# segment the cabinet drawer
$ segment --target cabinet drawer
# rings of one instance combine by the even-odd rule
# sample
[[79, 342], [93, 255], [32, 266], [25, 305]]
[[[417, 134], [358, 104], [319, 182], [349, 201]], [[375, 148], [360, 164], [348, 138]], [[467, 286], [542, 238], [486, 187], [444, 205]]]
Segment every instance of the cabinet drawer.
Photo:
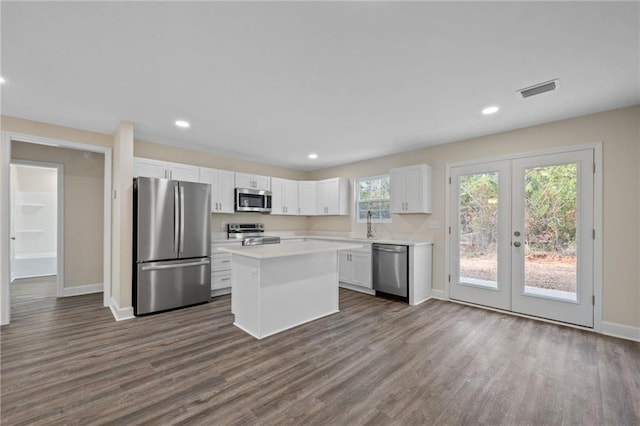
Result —
[[211, 286], [212, 290], [218, 289], [227, 288], [231, 287], [232, 281], [232, 275], [231, 271], [220, 271], [216, 272], [212, 272]]
[[231, 269], [231, 253], [222, 253], [218, 254], [212, 255], [212, 271], [216, 271], [229, 270]]

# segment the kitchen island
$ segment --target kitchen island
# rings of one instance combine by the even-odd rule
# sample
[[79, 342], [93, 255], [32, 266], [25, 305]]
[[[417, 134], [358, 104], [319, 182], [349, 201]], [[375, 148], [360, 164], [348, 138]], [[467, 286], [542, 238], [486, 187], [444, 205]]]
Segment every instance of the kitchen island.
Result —
[[232, 253], [232, 268], [233, 272], [231, 309], [235, 317], [234, 325], [251, 335], [260, 339], [316, 319], [338, 312], [338, 251], [356, 249], [363, 246], [358, 244], [317, 241], [302, 241], [294, 243], [239, 247], [225, 247], [218, 250]]

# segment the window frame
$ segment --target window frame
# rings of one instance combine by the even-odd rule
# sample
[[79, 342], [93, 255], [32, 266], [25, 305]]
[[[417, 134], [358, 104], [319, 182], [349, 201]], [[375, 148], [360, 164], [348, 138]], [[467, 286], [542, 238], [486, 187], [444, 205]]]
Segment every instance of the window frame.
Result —
[[[361, 177], [355, 178], [354, 193], [354, 206], [356, 223], [367, 223], [367, 219], [360, 219], [360, 201], [359, 197], [360, 193], [360, 182], [364, 180], [371, 180], [383, 178], [388, 178], [390, 186], [390, 173], [377, 175]], [[370, 201], [385, 201], [389, 203], [389, 219], [376, 219], [372, 218], [371, 223], [392, 223], [391, 194], [391, 189], [389, 185], [389, 199], [379, 199], [367, 200]]]

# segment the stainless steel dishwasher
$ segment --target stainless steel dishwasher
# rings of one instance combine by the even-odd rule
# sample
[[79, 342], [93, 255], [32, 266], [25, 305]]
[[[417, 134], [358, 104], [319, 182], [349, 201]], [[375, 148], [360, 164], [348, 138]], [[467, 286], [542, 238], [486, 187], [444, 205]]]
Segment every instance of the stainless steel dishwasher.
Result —
[[378, 244], [372, 244], [372, 251], [373, 287], [377, 294], [378, 292], [399, 297], [408, 300], [408, 247], [400, 245]]

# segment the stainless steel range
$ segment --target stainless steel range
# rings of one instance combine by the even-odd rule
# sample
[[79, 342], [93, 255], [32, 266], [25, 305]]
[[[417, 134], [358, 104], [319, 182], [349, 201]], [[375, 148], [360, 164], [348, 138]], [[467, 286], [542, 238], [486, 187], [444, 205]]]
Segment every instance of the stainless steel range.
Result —
[[274, 244], [280, 243], [280, 237], [264, 236], [264, 225], [260, 223], [248, 224], [230, 224], [227, 225], [228, 239], [241, 239], [243, 245], [251, 245]]

